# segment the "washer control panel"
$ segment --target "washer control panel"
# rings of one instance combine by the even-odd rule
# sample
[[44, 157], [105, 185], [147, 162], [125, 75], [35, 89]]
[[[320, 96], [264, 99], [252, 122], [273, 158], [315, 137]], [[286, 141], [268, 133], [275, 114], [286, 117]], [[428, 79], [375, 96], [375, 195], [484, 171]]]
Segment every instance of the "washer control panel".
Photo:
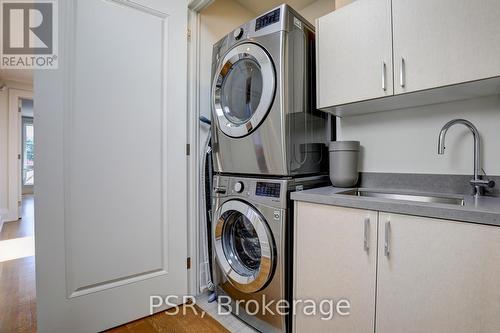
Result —
[[266, 204], [278, 207], [286, 207], [287, 193], [287, 181], [278, 179], [269, 179], [242, 177], [221, 176], [217, 175], [214, 178], [212, 193], [213, 199], [232, 197], [247, 200], [258, 203]]
[[255, 194], [257, 196], [266, 197], [279, 198], [281, 193], [281, 183], [265, 182], [260, 181], [256, 183], [256, 187]]
[[[329, 184], [329, 178], [326, 176], [319, 176], [296, 179], [288, 178], [277, 179], [268, 178], [241, 177], [226, 175], [214, 175], [213, 182], [212, 196], [214, 205], [219, 200], [239, 200], [251, 203], [252, 205], [261, 204], [278, 210], [289, 208], [289, 195], [290, 191], [299, 191], [309, 188], [323, 186]], [[275, 215], [275, 220], [279, 217]]]

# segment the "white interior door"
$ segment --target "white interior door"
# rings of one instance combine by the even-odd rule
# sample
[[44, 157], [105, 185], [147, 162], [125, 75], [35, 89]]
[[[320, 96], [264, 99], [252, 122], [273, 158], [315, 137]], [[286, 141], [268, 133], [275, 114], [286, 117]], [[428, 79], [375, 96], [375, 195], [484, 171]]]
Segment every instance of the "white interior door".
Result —
[[186, 43], [187, 5], [186, 1], [144, 0], [59, 0], [60, 69], [56, 71], [40, 71], [35, 74], [35, 94], [37, 155], [36, 159], [37, 185], [35, 190], [36, 206], [37, 299], [39, 332], [96, 332], [148, 315], [150, 295], [184, 295], [187, 291], [187, 241], [186, 108]]

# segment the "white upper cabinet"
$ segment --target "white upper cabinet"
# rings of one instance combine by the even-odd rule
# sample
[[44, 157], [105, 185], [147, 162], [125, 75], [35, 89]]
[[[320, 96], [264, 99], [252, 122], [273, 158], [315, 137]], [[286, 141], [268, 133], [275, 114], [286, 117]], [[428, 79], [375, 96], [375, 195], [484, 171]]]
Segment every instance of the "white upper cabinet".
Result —
[[496, 0], [417, 0], [392, 0], [393, 12], [393, 22], [395, 89], [396, 94], [411, 92], [440, 87], [498, 76], [500, 76], [500, 1]]
[[317, 22], [317, 49], [318, 107], [322, 108], [350, 103], [363, 100], [368, 100], [393, 95], [391, 16], [391, 0], [364, 0], [357, 1], [330, 14], [321, 18]]
[[500, 0], [358, 0], [317, 20], [317, 64], [318, 108], [339, 116], [345, 116], [426, 105], [498, 94], [500, 86]]

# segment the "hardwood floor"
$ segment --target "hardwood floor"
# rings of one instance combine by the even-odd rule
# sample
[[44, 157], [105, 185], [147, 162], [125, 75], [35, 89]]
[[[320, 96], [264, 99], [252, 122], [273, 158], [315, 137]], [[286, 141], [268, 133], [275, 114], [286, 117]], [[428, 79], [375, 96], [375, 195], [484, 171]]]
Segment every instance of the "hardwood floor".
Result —
[[7, 222], [3, 224], [2, 230], [0, 233], [0, 241], [5, 240], [18, 238], [30, 236], [34, 236], [34, 200], [33, 195], [27, 195], [23, 197], [21, 212], [23, 218], [18, 221], [12, 222]]
[[[36, 300], [35, 277], [35, 256], [0, 262], [0, 332], [4, 333], [17, 332], [21, 333], [36, 332]], [[33, 196], [27, 196], [23, 198], [22, 215], [23, 218], [19, 221], [5, 223], [0, 234], [0, 241], [30, 236], [34, 234]]]
[[194, 332], [201, 333], [223, 333], [230, 332], [214, 319], [207, 314], [202, 317], [202, 311], [199, 307], [195, 306], [196, 312], [190, 308], [186, 308], [185, 315], [183, 315], [181, 309], [177, 315], [169, 315], [164, 312], [159, 313], [127, 324], [105, 332], [110, 333], [190, 333]]
[[[0, 333], [36, 333], [36, 309], [35, 256], [0, 262]], [[182, 315], [182, 311], [173, 317], [162, 312], [107, 331], [111, 333], [189, 333], [193, 332], [204, 333], [224, 333], [231, 332], [207, 313], [202, 317], [202, 310], [196, 306], [197, 310], [196, 315], [192, 309], [186, 307], [186, 315]], [[0, 234], [0, 241], [32, 236], [34, 235], [34, 213], [33, 196], [24, 196], [22, 210], [22, 219], [18, 221], [5, 223]]]

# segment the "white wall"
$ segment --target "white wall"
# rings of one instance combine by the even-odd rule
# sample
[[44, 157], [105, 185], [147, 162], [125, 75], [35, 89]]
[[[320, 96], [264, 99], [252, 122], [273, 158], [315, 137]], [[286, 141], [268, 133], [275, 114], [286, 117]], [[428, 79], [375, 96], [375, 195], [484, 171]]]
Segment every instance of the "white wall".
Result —
[[327, 14], [331, 12], [335, 9], [335, 0], [317, 0], [311, 4], [299, 10], [298, 10], [300, 14], [310, 22], [314, 25], [316, 19]]
[[412, 173], [457, 174], [473, 174], [473, 140], [469, 130], [462, 126], [457, 125], [449, 130], [447, 135], [445, 155], [437, 155], [438, 133], [446, 122], [455, 118], [464, 118], [474, 123], [479, 130], [482, 138], [483, 166], [488, 175], [500, 175], [500, 96], [483, 98], [403, 110], [399, 110], [345, 118], [340, 120], [338, 128], [338, 140], [361, 140], [362, 149], [360, 171], [367, 172]]
[[337, 10], [338, 9], [344, 6], [349, 4], [354, 1], [356, 0], [335, 0], [335, 5]]
[[6, 209], [8, 205], [8, 181], [7, 183], [8, 175], [8, 91], [6, 88], [4, 91], [0, 91], [0, 215], [2, 215], [2, 210]]

